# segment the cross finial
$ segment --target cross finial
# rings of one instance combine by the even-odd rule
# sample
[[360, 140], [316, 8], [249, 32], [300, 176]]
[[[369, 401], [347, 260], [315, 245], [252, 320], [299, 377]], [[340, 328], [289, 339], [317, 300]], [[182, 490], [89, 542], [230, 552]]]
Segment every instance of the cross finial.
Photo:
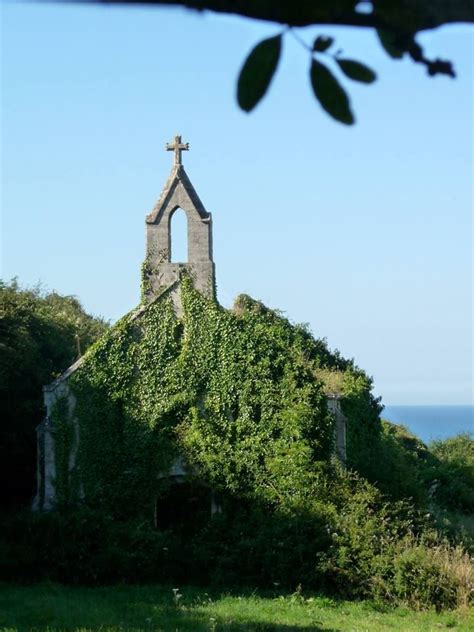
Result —
[[173, 143], [166, 143], [166, 151], [174, 151], [174, 165], [179, 167], [182, 163], [181, 156], [181, 152], [184, 151], [189, 150], [189, 143], [182, 143], [182, 139], [180, 135], [175, 135]]

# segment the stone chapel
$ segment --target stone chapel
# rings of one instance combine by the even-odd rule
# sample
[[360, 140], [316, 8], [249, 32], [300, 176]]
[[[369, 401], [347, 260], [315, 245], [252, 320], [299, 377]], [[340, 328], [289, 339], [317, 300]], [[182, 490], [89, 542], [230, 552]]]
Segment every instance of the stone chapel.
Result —
[[[172, 143], [166, 144], [166, 150], [173, 152], [173, 166], [160, 196], [146, 220], [146, 256], [142, 275], [143, 289], [142, 303], [131, 315], [132, 320], [139, 320], [151, 304], [165, 297], [171, 297], [175, 313], [179, 317], [181, 313], [180, 276], [184, 271], [191, 276], [195, 289], [210, 298], [215, 299], [215, 265], [213, 260], [212, 227], [212, 215], [205, 209], [182, 164], [182, 152], [189, 150], [189, 144], [182, 142], [181, 136], [176, 135]], [[83, 363], [86, 356], [82, 356], [53, 382], [43, 388], [46, 413], [45, 420], [37, 427], [37, 489], [32, 508], [38, 511], [48, 511], [54, 509], [57, 502], [56, 475], [57, 456], [56, 433], [52, 412], [55, 403], [61, 398], [67, 399], [73, 422], [74, 434], [73, 446], [68, 457], [70, 470], [74, 470], [77, 448], [80, 440], [78, 424], [74, 422], [75, 398], [67, 382]], [[171, 261], [171, 220], [177, 209], [183, 209], [187, 219], [188, 260], [179, 264]], [[337, 454], [343, 463], [346, 457], [345, 422], [337, 394], [328, 394], [328, 410], [332, 412], [335, 422], [335, 447]], [[178, 481], [187, 475], [181, 461], [177, 459], [169, 470], [169, 476]]]

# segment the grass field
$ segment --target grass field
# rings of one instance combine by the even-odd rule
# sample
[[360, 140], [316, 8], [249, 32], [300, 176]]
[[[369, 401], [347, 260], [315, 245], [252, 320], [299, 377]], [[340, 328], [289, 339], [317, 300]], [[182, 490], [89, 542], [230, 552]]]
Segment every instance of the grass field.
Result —
[[202, 589], [155, 586], [121, 586], [91, 588], [69, 587], [47, 583], [24, 587], [5, 584], [0, 585], [0, 629], [6, 631], [34, 629], [52, 632], [63, 630], [114, 632], [127, 631], [207, 631], [240, 632], [245, 630], [262, 632], [318, 631], [364, 631], [401, 630], [405, 632], [438, 631], [444, 629], [474, 631], [474, 612], [414, 612], [404, 608], [391, 608], [367, 602], [336, 601], [322, 596], [307, 597], [298, 593], [287, 596], [260, 596], [249, 593], [236, 594], [206, 592]]

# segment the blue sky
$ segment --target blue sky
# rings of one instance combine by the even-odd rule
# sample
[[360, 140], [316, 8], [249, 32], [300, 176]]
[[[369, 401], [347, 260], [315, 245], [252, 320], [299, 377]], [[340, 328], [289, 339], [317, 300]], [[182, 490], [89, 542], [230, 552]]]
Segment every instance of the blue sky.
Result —
[[139, 302], [139, 269], [144, 256], [144, 219], [158, 196], [171, 167], [171, 155], [162, 149], [177, 131], [192, 147], [184, 156], [185, 167], [207, 209], [213, 213], [215, 252], [219, 300], [227, 306], [243, 291], [283, 311], [295, 322], [308, 322], [314, 332], [374, 376], [375, 392], [390, 404], [459, 404], [472, 402], [472, 237], [473, 35], [467, 26], [451, 26], [420, 37], [429, 54], [453, 59], [459, 78], [428, 78], [423, 69], [406, 60], [394, 62], [383, 53], [373, 35], [348, 29], [302, 29], [299, 34], [309, 42], [319, 33], [334, 35], [347, 56], [367, 62], [380, 76], [374, 86], [347, 84], [359, 123], [351, 129], [333, 122], [318, 108], [309, 88], [307, 53], [287, 34], [281, 63], [267, 98], [248, 116], [235, 103], [235, 80], [246, 54], [257, 41], [278, 31], [280, 27], [227, 16], [199, 15], [179, 9], [142, 9], [9, 3], [2, 6], [2, 278], [18, 277], [27, 286], [40, 281], [51, 289], [78, 296], [86, 309], [114, 321]]

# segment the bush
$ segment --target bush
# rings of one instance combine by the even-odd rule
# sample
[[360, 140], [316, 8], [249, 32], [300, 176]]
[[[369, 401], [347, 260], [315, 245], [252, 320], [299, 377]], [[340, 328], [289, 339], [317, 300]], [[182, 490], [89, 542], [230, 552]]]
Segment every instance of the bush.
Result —
[[317, 555], [317, 568], [321, 574], [324, 588], [349, 598], [380, 598], [407, 604], [417, 608], [434, 607], [438, 609], [468, 606], [474, 595], [474, 574], [472, 561], [462, 545], [453, 546], [434, 529], [431, 515], [418, 510], [408, 501], [388, 501], [376, 488], [354, 474], [339, 472], [339, 476], [334, 479], [333, 496], [326, 499], [334, 505], [331, 523], [331, 543], [327, 549]]
[[280, 513], [264, 507], [239, 506], [230, 512], [215, 517], [204, 531], [198, 534], [193, 542], [192, 553], [202, 566], [212, 569], [209, 578], [211, 582], [220, 585], [230, 585], [257, 586], [273, 589], [276, 585], [282, 589], [294, 590], [300, 583], [309, 589], [319, 589], [322, 585], [322, 575], [316, 567], [316, 557], [330, 545], [331, 538], [327, 524], [327, 512], [298, 513]]
[[378, 585], [383, 579], [389, 575], [398, 542], [408, 534], [420, 532], [425, 528], [424, 518], [407, 502], [388, 502], [376, 488], [353, 475], [346, 475], [346, 481], [342, 478], [338, 482], [339, 496], [336, 500], [331, 529], [332, 541], [327, 550], [318, 557], [318, 568], [323, 572], [327, 588], [336, 593], [348, 598], [361, 597], [388, 596], [388, 592], [380, 591]]
[[474, 514], [474, 439], [467, 434], [461, 434], [445, 440], [431, 442], [429, 447], [432, 458], [431, 468], [426, 474], [430, 479], [433, 499], [443, 507], [468, 514]]
[[410, 499], [418, 506], [424, 506], [428, 504], [429, 494], [423, 476], [423, 471], [426, 467], [426, 463], [429, 456], [429, 452], [425, 444], [404, 427], [382, 420], [382, 432], [380, 436], [378, 448], [379, 452], [379, 458], [376, 476], [376, 484], [385, 494], [394, 499]]
[[[83, 508], [63, 515], [58, 513], [40, 514], [17, 514], [4, 521], [0, 539], [0, 579], [6, 581], [20, 581], [27, 582], [48, 579], [67, 583], [90, 584], [124, 581], [134, 582], [153, 581], [167, 581], [172, 577], [184, 579], [186, 553], [176, 536], [168, 532], [159, 532], [143, 522], [117, 522], [99, 512]], [[183, 574], [176, 572], [176, 568], [183, 569]]]
[[422, 542], [414, 542], [409, 537], [400, 548], [400, 552], [395, 556], [393, 570], [393, 590], [396, 597], [409, 605], [418, 609], [434, 606], [438, 611], [445, 608], [464, 607], [468, 606], [474, 590], [474, 581], [472, 563], [468, 556], [460, 547], [452, 548], [446, 543], [437, 543], [433, 546], [428, 546]]
[[305, 508], [299, 507], [283, 512], [270, 505], [261, 505], [233, 497], [222, 500], [223, 511], [191, 531], [188, 523], [183, 529], [159, 530], [142, 521], [118, 521], [85, 507], [62, 514], [17, 514], [4, 521], [0, 534], [0, 580], [31, 582], [45, 579], [76, 584], [99, 584], [117, 582], [169, 582], [241, 587], [250, 585], [266, 589], [294, 590], [300, 584], [307, 590], [320, 590], [350, 598], [379, 598], [406, 603], [417, 608], [434, 606], [439, 609], [467, 605], [472, 598], [473, 576], [471, 560], [461, 547], [451, 547], [430, 530], [423, 518], [407, 503], [387, 503], [377, 489], [354, 475], [334, 468], [330, 477], [321, 475], [317, 486], [309, 489]]
[[85, 508], [64, 514], [17, 514], [4, 522], [0, 538], [0, 580], [29, 582], [45, 579], [76, 584], [94, 584], [120, 581], [135, 582], [165, 582], [273, 587], [275, 582], [283, 588], [295, 588], [301, 581], [309, 588], [319, 586], [314, 561], [317, 553], [327, 547], [330, 540], [323, 518], [315, 515], [281, 515], [254, 507], [237, 505], [223, 514], [217, 514], [204, 526], [191, 533], [188, 526], [182, 531], [160, 531], [143, 522], [118, 522], [97, 512]]

